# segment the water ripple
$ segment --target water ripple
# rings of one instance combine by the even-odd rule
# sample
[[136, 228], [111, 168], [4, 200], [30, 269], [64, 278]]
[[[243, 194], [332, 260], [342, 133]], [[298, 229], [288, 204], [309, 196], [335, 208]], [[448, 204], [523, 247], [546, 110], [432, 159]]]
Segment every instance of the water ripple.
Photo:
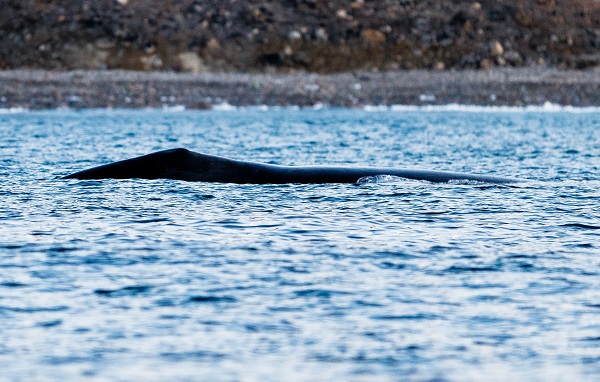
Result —
[[[600, 260], [598, 256], [599, 203], [600, 113], [574, 113], [423, 111], [297, 110], [188, 111], [184, 112], [115, 110], [27, 112], [4, 114], [0, 120], [3, 184], [0, 193], [0, 339], [1, 375], [9, 380], [81, 379], [114, 380], [481, 380], [481, 375], [500, 380], [594, 380], [600, 373], [600, 356], [597, 350], [600, 336]], [[193, 183], [170, 180], [130, 180], [66, 181], [58, 178], [74, 170], [171, 147], [185, 147], [238, 159], [297, 165], [328, 164], [415, 168], [513, 176], [529, 180], [519, 185], [439, 184], [393, 179], [371, 179], [356, 185], [249, 185]]]

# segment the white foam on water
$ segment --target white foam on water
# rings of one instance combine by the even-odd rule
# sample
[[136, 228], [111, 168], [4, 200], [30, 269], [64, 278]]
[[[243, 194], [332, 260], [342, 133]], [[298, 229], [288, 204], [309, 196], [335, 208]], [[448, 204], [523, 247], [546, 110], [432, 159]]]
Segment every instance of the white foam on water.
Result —
[[170, 111], [185, 111], [186, 109], [185, 105], [164, 105], [160, 108], [163, 110]]
[[4, 114], [19, 113], [28, 111], [30, 110], [22, 107], [12, 107], [10, 108], [0, 108], [0, 114]]
[[360, 185], [378, 183], [399, 183], [401, 182], [414, 181], [409, 179], [401, 177], [390, 175], [377, 175], [373, 176], [364, 176], [357, 180], [356, 184]]
[[[385, 111], [404, 112], [408, 111], [439, 112], [449, 111], [458, 112], [473, 112], [471, 113], [491, 112], [495, 113], [500, 112], [512, 113], [519, 112], [540, 112], [555, 113], [559, 112], [580, 113], [596, 113], [600, 112], [600, 106], [582, 107], [567, 105], [561, 105], [548, 102], [540, 105], [514, 106], [496, 106], [474, 105], [455, 104], [439, 105], [405, 105], [401, 104], [389, 105], [362, 105], [357, 109], [369, 112], [380, 112]], [[254, 110], [258, 111], [291, 110], [311, 109], [315, 110], [344, 109], [344, 107], [333, 107], [319, 102], [309, 106], [289, 105], [282, 106], [276, 105], [260, 105], [240, 106], [232, 105], [227, 102], [211, 105], [211, 110], [220, 111], [233, 111]], [[144, 109], [152, 110], [181, 111], [189, 110], [183, 105], [164, 105], [157, 108], [149, 107]], [[0, 114], [19, 113], [31, 111], [36, 111], [22, 107], [12, 107], [10, 108], [0, 108]], [[89, 110], [107, 111], [110, 110], [130, 110], [127, 108], [94, 108]], [[64, 106], [54, 109], [57, 110], [81, 110]]]
[[232, 111], [239, 110], [240, 108], [236, 106], [232, 105], [227, 102], [223, 102], [219, 104], [212, 105], [211, 109], [213, 110], [222, 111]]
[[431, 111], [435, 112], [446, 111], [475, 112], [508, 112], [512, 113], [517, 112], [558, 112], [587, 113], [600, 112], [600, 107], [595, 106], [589, 107], [580, 107], [568, 105], [561, 105], [548, 102], [540, 105], [514, 106], [495, 106], [473, 105], [456, 104], [438, 105], [389, 105], [391, 106], [379, 105], [365, 106], [363, 110], [370, 111]]

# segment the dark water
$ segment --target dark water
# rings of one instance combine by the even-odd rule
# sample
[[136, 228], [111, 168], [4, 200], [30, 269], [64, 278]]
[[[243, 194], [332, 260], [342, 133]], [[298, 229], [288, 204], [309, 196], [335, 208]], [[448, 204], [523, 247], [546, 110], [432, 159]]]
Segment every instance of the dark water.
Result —
[[[0, 379], [9, 381], [77, 379], [108, 380], [420, 380], [474, 381], [479, 380], [597, 380], [600, 374], [600, 112], [554, 110], [463, 111], [449, 110], [253, 110], [232, 111], [65, 111], [0, 113]], [[514, 176], [531, 180], [516, 187], [475, 184], [440, 184], [394, 179], [357, 185], [240, 185], [131, 180], [65, 181], [57, 177], [91, 166], [176, 146], [239, 159], [285, 164], [349, 164], [434, 169]]]

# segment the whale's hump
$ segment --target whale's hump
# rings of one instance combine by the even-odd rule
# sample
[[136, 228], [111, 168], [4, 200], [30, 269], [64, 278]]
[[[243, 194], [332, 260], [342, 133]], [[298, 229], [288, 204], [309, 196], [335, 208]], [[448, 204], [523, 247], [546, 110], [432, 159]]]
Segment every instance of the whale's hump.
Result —
[[177, 178], [181, 173], [184, 166], [192, 152], [184, 148], [178, 148], [160, 151], [134, 158], [119, 161], [108, 164], [95, 167], [81, 171], [65, 176], [64, 179], [105, 179], [109, 178], [120, 179], [141, 178], [139, 179]]

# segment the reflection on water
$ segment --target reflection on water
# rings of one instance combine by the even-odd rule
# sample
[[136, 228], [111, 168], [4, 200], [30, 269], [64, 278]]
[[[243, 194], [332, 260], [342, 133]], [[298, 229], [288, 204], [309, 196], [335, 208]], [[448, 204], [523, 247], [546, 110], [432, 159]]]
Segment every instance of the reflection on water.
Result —
[[[318, 110], [287, 109], [185, 112], [139, 111], [31, 112], [0, 114], [0, 172], [4, 178], [0, 192], [0, 361], [3, 377], [13, 380], [95, 377], [100, 380], [204, 380], [423, 380], [594, 379], [600, 372], [600, 229], [599, 181], [600, 145], [599, 113], [524, 111]], [[240, 159], [283, 164], [345, 164], [421, 168], [514, 176], [530, 180], [517, 186], [470, 184], [436, 184], [392, 178], [370, 179], [358, 185], [245, 185], [190, 183], [168, 180], [63, 181], [57, 178], [82, 168], [172, 147], [180, 147]]]

